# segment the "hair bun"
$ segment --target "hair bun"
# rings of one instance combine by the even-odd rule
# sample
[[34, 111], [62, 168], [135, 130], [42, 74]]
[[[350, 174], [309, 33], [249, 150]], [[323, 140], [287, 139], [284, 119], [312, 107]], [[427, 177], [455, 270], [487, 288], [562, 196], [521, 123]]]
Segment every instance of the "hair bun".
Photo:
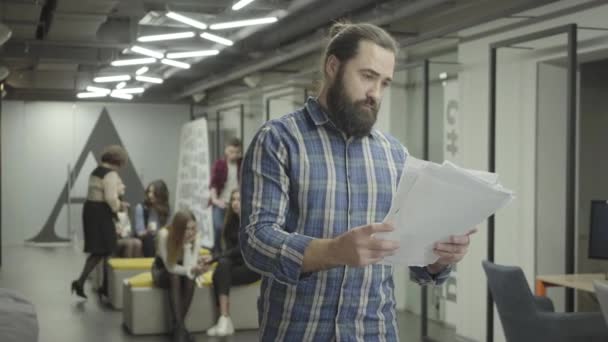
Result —
[[347, 21], [337, 21], [330, 27], [329, 34], [330, 38], [333, 38], [346, 29], [351, 24]]

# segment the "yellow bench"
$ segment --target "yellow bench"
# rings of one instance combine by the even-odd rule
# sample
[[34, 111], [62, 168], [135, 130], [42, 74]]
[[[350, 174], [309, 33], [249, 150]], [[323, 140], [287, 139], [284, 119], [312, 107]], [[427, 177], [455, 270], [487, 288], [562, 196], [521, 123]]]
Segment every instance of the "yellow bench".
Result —
[[[167, 293], [165, 289], [154, 287], [152, 279], [151, 272], [144, 272], [123, 281], [123, 322], [128, 331], [135, 335], [150, 334], [161, 334], [171, 332], [173, 327]], [[212, 293], [210, 287], [197, 287], [185, 323], [190, 332], [203, 332], [214, 324], [214, 317]]]
[[[126, 279], [145, 271], [149, 271], [153, 265], [154, 258], [110, 258], [108, 261], [108, 296], [110, 304], [116, 309], [121, 309], [123, 302], [123, 281]], [[209, 250], [202, 247], [199, 253], [201, 256], [210, 254]]]
[[[170, 309], [166, 290], [154, 287], [151, 272], [144, 272], [125, 280], [123, 285], [124, 289], [123, 320], [125, 327], [133, 334], [159, 334], [171, 331], [171, 324]], [[186, 325], [190, 331], [197, 332], [204, 331], [215, 323], [217, 315], [215, 300], [212, 287], [212, 279], [213, 271], [208, 271], [197, 279], [197, 286], [191, 307], [186, 320]], [[259, 295], [260, 281], [252, 284], [233, 288], [230, 293], [231, 302], [235, 309], [238, 305], [238, 310], [231, 310], [231, 317], [236, 330], [259, 328], [257, 316], [257, 299]]]

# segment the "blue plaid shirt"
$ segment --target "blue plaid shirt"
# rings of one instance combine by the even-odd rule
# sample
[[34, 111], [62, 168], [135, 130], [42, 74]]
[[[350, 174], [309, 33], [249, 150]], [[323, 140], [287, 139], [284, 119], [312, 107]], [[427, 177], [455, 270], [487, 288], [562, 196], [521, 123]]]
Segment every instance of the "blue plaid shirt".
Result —
[[[344, 266], [313, 273], [301, 273], [304, 252], [311, 240], [318, 238], [333, 238], [355, 227], [382, 221], [388, 212], [407, 156], [407, 150], [394, 138], [375, 130], [367, 137], [349, 139], [335, 128], [316, 100], [311, 98], [302, 109], [265, 124], [253, 139], [244, 159], [242, 178], [242, 223], [240, 233], [240, 243], [244, 258], [249, 267], [263, 275], [258, 307], [261, 341], [398, 341], [393, 276], [393, 266], [376, 264], [365, 267]], [[449, 270], [432, 277], [425, 268], [410, 267], [411, 274], [421, 284], [442, 283], [449, 274]]]

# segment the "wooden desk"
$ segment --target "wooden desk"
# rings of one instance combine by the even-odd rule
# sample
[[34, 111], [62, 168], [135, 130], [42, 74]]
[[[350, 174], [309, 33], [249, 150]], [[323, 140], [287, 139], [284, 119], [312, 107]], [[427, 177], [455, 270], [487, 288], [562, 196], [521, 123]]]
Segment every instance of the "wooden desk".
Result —
[[606, 281], [606, 273], [595, 273], [593, 274], [579, 274], [557, 275], [541, 275], [537, 276], [535, 290], [537, 296], [546, 296], [547, 287], [566, 287], [588, 292], [594, 292], [593, 281], [596, 280]]

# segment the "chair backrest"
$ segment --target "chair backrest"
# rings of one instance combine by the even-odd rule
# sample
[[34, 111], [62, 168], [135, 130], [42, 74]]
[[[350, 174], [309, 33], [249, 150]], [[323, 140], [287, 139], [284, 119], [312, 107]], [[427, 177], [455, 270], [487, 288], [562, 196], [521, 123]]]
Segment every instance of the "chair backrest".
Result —
[[608, 325], [608, 282], [603, 281], [594, 281], [594, 285], [595, 291], [605, 320]]
[[487, 261], [483, 261], [482, 264], [487, 277], [489, 287], [493, 297], [508, 341], [526, 341], [530, 340], [528, 333], [535, 329], [535, 325], [538, 321], [537, 310], [534, 297], [529, 287], [522, 270], [518, 267], [497, 265]]

